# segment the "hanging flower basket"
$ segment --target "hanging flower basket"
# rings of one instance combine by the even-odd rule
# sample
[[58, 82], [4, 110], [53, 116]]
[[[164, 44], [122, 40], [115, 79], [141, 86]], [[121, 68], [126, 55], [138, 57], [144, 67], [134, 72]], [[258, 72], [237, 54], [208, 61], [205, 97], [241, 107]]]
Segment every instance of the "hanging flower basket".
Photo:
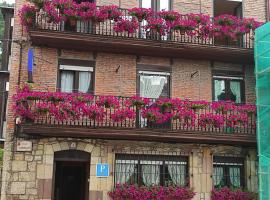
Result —
[[130, 15], [137, 18], [138, 21], [141, 22], [144, 20], [146, 20], [153, 15], [153, 11], [152, 9], [140, 8], [134, 8], [127, 10], [129, 11], [129, 15]]

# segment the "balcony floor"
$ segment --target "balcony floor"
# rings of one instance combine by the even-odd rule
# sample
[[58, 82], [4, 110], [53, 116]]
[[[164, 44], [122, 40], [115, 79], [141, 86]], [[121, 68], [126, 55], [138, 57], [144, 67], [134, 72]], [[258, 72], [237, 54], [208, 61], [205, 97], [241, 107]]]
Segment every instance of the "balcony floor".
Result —
[[56, 48], [70, 49], [75, 50], [99, 52], [115, 53], [136, 55], [139, 56], [153, 56], [175, 58], [198, 59], [216, 61], [245, 64], [253, 64], [254, 62], [253, 49], [249, 49], [216, 45], [210, 45], [191, 43], [185, 43], [175, 42], [133, 38], [101, 35], [87, 34], [73, 32], [69, 32], [46, 30], [40, 30], [36, 29], [34, 30], [30, 30], [30, 37], [33, 44], [38, 46]]
[[112, 127], [108, 128], [93, 128], [82, 126], [54, 125], [49, 125], [29, 123], [24, 123], [18, 126], [18, 136], [27, 135], [35, 137], [61, 137], [82, 138], [97, 139], [120, 140], [149, 141], [161, 142], [178, 143], [189, 143], [212, 144], [241, 145], [242, 146], [256, 146], [256, 136], [253, 134], [240, 134], [228, 133], [226, 134], [222, 133], [218, 133], [198, 131], [176, 131], [156, 129], [133, 129]]

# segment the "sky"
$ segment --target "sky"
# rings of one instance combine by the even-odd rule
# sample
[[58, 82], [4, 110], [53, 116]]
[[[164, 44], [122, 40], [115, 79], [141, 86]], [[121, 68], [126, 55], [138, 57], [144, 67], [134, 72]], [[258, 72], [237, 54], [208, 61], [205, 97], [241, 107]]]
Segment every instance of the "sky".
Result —
[[0, 4], [1, 3], [4, 1], [5, 1], [9, 4], [15, 3], [15, 0], [0, 0]]

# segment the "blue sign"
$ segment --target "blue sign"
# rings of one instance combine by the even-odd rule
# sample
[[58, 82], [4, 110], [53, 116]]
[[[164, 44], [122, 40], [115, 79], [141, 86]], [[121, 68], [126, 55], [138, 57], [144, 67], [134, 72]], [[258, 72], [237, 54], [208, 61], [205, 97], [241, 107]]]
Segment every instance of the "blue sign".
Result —
[[33, 50], [34, 49], [30, 48], [28, 50], [28, 71], [30, 72], [34, 71], [33, 70], [34, 57], [33, 53], [34, 55]]
[[99, 177], [108, 177], [109, 175], [109, 164], [100, 164], [100, 163], [96, 165], [96, 176]]

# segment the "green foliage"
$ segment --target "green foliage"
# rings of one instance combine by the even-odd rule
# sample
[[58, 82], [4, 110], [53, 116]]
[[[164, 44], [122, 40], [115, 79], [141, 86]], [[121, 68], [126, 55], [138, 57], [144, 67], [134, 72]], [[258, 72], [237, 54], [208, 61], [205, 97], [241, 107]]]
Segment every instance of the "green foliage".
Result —
[[4, 150], [0, 148], [0, 166], [2, 166], [3, 160], [3, 158]]

